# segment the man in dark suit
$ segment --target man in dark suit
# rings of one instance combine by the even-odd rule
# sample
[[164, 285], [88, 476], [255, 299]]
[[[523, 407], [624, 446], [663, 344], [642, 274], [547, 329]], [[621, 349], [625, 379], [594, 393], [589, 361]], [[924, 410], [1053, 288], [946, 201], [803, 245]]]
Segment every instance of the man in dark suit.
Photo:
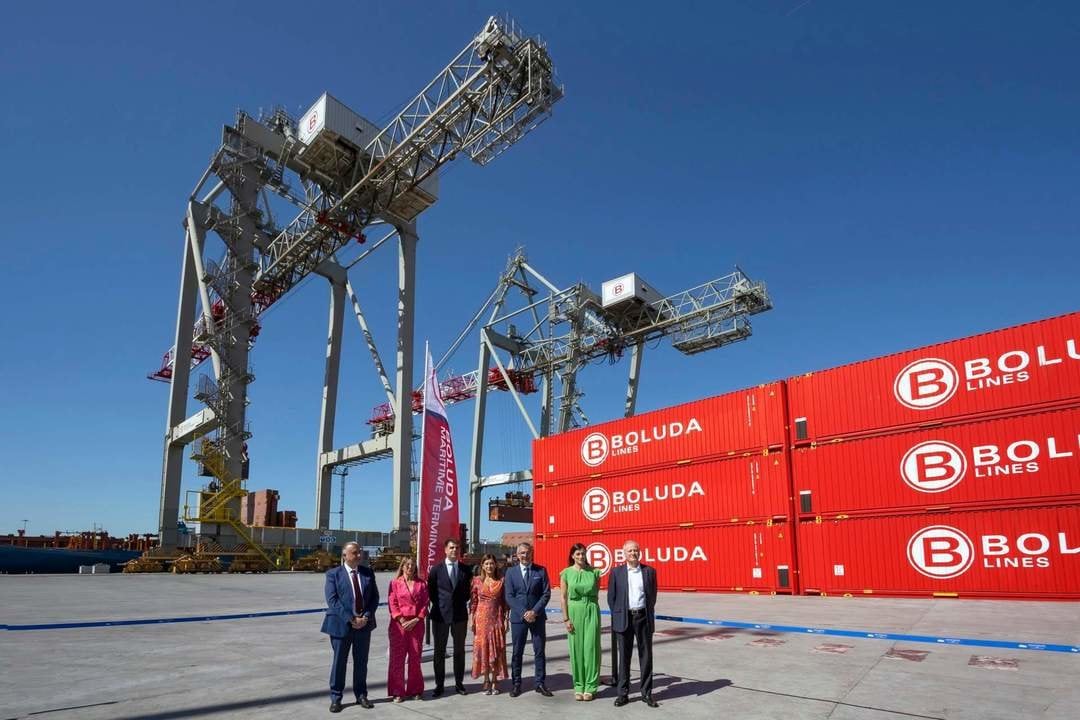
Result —
[[549, 579], [545, 568], [532, 563], [533, 549], [529, 543], [521, 543], [517, 548], [518, 566], [508, 567], [504, 580], [504, 596], [510, 608], [510, 617], [513, 644], [511, 674], [513, 686], [510, 695], [514, 697], [520, 696], [523, 653], [527, 635], [531, 635], [534, 658], [535, 692], [550, 698], [553, 694], [545, 687], [545, 641], [546, 606], [551, 596]]
[[327, 572], [324, 591], [327, 607], [321, 630], [330, 636], [333, 654], [330, 678], [331, 704], [329, 710], [333, 713], [341, 712], [347, 662], [351, 650], [353, 662], [353, 688], [357, 703], [368, 710], [374, 706], [367, 698], [366, 674], [371, 634], [376, 625], [375, 613], [379, 603], [379, 593], [373, 572], [368, 568], [360, 565], [362, 551], [357, 543], [349, 542], [344, 546], [342, 556], [343, 564]]
[[654, 631], [657, 585], [655, 569], [640, 562], [641, 552], [637, 542], [628, 539], [623, 547], [625, 563], [612, 571], [607, 591], [608, 606], [612, 616], [612, 632], [616, 637], [618, 662], [616, 687], [618, 695], [614, 703], [618, 708], [628, 703], [630, 680], [630, 658], [636, 641], [641, 678], [640, 683], [642, 699], [650, 707], [658, 707], [658, 703], [652, 698], [652, 638]]
[[454, 637], [453, 664], [456, 692], [461, 695], [468, 694], [463, 684], [465, 668], [465, 646], [472, 575], [470, 567], [458, 561], [459, 545], [458, 540], [450, 537], [444, 541], [445, 560], [429, 569], [427, 583], [431, 606], [429, 614], [434, 636], [434, 652], [433, 663], [435, 679], [435, 686], [432, 693], [432, 697], [440, 697], [444, 691], [446, 647], [449, 635]]

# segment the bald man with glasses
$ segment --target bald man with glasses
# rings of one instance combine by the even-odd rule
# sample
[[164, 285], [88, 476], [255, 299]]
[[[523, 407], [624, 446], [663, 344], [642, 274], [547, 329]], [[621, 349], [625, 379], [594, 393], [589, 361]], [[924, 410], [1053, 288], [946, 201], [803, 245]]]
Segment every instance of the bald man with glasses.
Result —
[[652, 698], [653, 673], [652, 666], [652, 639], [655, 627], [655, 606], [657, 594], [657, 579], [655, 569], [640, 562], [641, 552], [639, 544], [633, 540], [628, 540], [623, 544], [624, 563], [612, 571], [607, 591], [608, 606], [611, 613], [611, 627], [617, 646], [618, 666], [615, 670], [617, 695], [614, 705], [618, 707], [625, 706], [629, 701], [631, 654], [636, 643], [641, 677], [640, 684], [642, 700], [648, 707], [655, 708], [660, 705]]

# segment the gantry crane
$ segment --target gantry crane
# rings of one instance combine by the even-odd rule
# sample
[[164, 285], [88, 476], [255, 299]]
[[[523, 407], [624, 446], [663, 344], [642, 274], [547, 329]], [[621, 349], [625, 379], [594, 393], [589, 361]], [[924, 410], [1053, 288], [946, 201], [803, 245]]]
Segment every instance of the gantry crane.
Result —
[[[647, 342], [667, 337], [679, 352], [692, 355], [746, 339], [753, 333], [749, 317], [773, 308], [765, 284], [751, 280], [741, 269], [671, 296], [629, 297], [627, 302], [607, 302], [582, 282], [560, 290], [531, 265], [521, 248], [510, 259], [494, 290], [435, 367], [443, 366], [475, 328], [480, 328], [480, 358], [477, 370], [443, 379], [439, 385], [446, 404], [475, 399], [470, 476], [470, 545], [479, 546], [480, 492], [486, 487], [531, 481], [531, 468], [486, 475], [482, 474], [487, 394], [493, 388], [510, 393], [534, 439], [589, 424], [580, 403], [578, 372], [589, 363], [605, 358], [614, 363], [629, 350], [630, 364], [623, 416], [630, 417], [635, 413], [642, 357]], [[370, 421], [376, 440], [395, 431], [396, 421], [393, 407], [385, 404], [376, 407]], [[540, 392], [539, 423], [534, 423], [521, 396]], [[621, 282], [638, 283], [634, 275], [607, 283], [614, 296], [621, 288]], [[413, 391], [413, 412], [419, 412], [423, 404], [422, 390]], [[513, 292], [523, 305], [511, 311], [505, 310]], [[486, 324], [479, 324], [490, 310]]]
[[[563, 93], [544, 43], [521, 32], [512, 21], [491, 18], [461, 52], [381, 130], [326, 94], [298, 122], [281, 109], [260, 120], [241, 112], [234, 125], [224, 127], [222, 143], [188, 199], [180, 296], [174, 345], [150, 378], [170, 382], [159, 526], [162, 548], [176, 548], [184, 446], [198, 440], [196, 458], [215, 478], [187, 519], [200, 522], [202, 534], [248, 542], [237, 508], [246, 485], [243, 470], [245, 444], [251, 432], [246, 419], [247, 387], [255, 378], [247, 360], [263, 312], [314, 273], [330, 282], [330, 327], [321, 417], [315, 527], [329, 529], [331, 472], [350, 449], [334, 450], [333, 438], [345, 297], [349, 296], [376, 361], [389, 403], [397, 409], [411, 402], [417, 216], [437, 199], [439, 167], [461, 154], [483, 166], [545, 120]], [[393, 388], [386, 376], [339, 253], [378, 226], [388, 231], [374, 246], [397, 237], [399, 259], [395, 380]], [[401, 418], [384, 447], [394, 455], [393, 528], [399, 540], [409, 521], [411, 413], [396, 413]], [[191, 370], [209, 358], [213, 376], [200, 381], [196, 396], [206, 407], [188, 417], [187, 402]], [[300, 209], [292, 221], [279, 228], [269, 202], [270, 193]], [[208, 260], [207, 236], [211, 231], [224, 243], [224, 255], [217, 263]]]
[[[589, 423], [580, 405], [581, 394], [577, 380], [578, 372], [589, 363], [605, 358], [613, 363], [630, 350], [629, 374], [623, 415], [630, 418], [635, 412], [643, 352], [647, 342], [669, 337], [674, 348], [689, 356], [746, 339], [753, 333], [749, 317], [773, 308], [765, 284], [751, 280], [741, 269], [671, 296], [628, 293], [624, 302], [617, 297], [627, 285], [641, 285], [633, 274], [605, 283], [603, 297], [581, 283], [560, 290], [530, 265], [523, 252], [517, 253], [495, 296], [490, 320], [480, 329], [479, 380], [476, 392], [470, 472], [470, 545], [479, 545], [480, 493], [486, 487], [531, 481], [532, 469], [520, 469], [488, 475], [483, 474], [483, 451], [486, 425], [487, 371], [493, 360], [499, 375], [534, 438], [543, 437]], [[541, 378], [539, 424], [534, 424], [513, 379], [525, 376]], [[508, 312], [503, 307], [511, 288], [517, 288], [527, 300], [524, 306]], [[560, 391], [555, 396], [556, 380]]]

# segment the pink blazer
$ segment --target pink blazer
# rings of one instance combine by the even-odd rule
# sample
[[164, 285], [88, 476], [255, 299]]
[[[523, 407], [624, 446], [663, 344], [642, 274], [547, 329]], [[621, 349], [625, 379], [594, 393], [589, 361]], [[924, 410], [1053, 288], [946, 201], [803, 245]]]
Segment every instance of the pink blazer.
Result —
[[426, 618], [428, 613], [429, 597], [427, 586], [423, 581], [419, 580], [414, 581], [411, 594], [403, 578], [397, 578], [390, 583], [388, 598], [390, 613], [392, 619], [417, 617], [422, 619]]

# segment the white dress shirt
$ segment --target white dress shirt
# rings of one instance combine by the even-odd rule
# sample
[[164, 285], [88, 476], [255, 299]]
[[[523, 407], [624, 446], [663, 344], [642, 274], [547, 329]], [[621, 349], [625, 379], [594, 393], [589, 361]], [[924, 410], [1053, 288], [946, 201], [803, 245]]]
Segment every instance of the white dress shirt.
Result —
[[527, 575], [528, 571], [532, 564], [522, 564], [521, 567], [521, 573], [523, 582], [527, 580]]
[[459, 570], [455, 561], [445, 560], [446, 567], [452, 586], [456, 587], [458, 579], [457, 576]]
[[644, 609], [646, 605], [642, 572], [640, 566], [634, 568], [627, 565], [628, 585], [628, 601], [630, 610], [640, 610]]

